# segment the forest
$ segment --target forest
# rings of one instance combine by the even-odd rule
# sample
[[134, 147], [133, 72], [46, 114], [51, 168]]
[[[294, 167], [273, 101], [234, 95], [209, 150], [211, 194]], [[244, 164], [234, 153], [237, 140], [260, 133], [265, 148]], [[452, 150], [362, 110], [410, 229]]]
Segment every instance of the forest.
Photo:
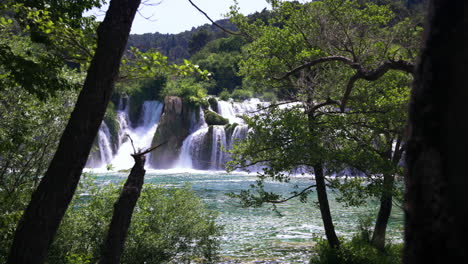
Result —
[[[466, 120], [466, 51], [468, 5], [465, 1], [419, 0], [332, 0], [298, 1], [267, 0], [268, 8], [252, 14], [242, 14], [235, 0], [225, 19], [214, 21], [191, 0], [185, 1], [213, 22], [176, 34], [130, 34], [133, 18], [146, 3], [139, 0], [0, 1], [0, 264], [39, 263], [337, 263], [467, 263], [468, 217], [465, 170], [468, 126]], [[84, 15], [87, 10], [109, 4], [104, 20]]]

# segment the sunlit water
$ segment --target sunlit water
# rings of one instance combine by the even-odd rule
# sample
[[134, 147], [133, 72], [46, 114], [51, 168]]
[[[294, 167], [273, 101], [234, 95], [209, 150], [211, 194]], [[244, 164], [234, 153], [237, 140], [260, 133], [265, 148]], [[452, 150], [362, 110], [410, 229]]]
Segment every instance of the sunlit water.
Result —
[[[180, 187], [187, 183], [191, 184], [194, 191], [213, 209], [219, 212], [218, 223], [224, 226], [224, 233], [222, 237], [221, 248], [222, 263], [307, 263], [311, 256], [314, 237], [324, 237], [324, 232], [319, 210], [315, 203], [316, 199], [315, 193], [309, 197], [309, 202], [304, 204], [295, 199], [277, 206], [278, 211], [272, 210], [271, 206], [267, 205], [260, 208], [242, 208], [235, 200], [225, 195], [230, 192], [237, 193], [241, 190], [248, 189], [250, 185], [255, 183], [255, 175], [239, 174], [241, 173], [228, 174], [224, 172], [200, 171], [183, 171], [170, 170], [166, 171], [147, 171], [145, 183], [155, 184], [170, 187]], [[333, 219], [339, 236], [350, 237], [356, 232], [359, 218], [371, 215], [375, 217], [378, 204], [370, 201], [365, 207], [355, 208], [346, 208], [335, 201], [336, 192], [328, 191]], [[294, 190], [294, 185], [304, 187], [314, 183], [311, 177], [299, 177], [293, 179], [288, 183], [278, 183], [270, 182], [266, 184], [266, 189], [287, 195]], [[395, 241], [401, 240], [402, 234], [403, 217], [400, 209], [394, 208], [389, 225], [389, 238]], [[97, 173], [97, 181], [103, 184], [125, 180], [127, 173]]]

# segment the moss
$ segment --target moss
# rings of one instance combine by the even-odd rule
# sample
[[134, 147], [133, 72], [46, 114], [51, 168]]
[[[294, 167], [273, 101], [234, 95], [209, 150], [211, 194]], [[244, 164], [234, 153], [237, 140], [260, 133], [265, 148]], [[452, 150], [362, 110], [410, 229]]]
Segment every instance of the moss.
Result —
[[225, 125], [229, 124], [229, 120], [212, 111], [208, 110], [205, 110], [204, 113], [205, 120], [206, 122], [209, 126], [216, 125]]
[[210, 105], [212, 110], [217, 113], [219, 113], [218, 106], [218, 102], [216, 98], [212, 97], [211, 96], [208, 100], [209, 105]]

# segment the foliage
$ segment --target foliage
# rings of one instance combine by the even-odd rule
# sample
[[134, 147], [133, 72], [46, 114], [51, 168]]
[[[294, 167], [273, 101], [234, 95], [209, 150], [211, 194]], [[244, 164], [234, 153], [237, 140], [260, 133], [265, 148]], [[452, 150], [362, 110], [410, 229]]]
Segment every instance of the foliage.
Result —
[[9, 193], [14, 193], [21, 185], [26, 183], [37, 182], [39, 178], [44, 172], [54, 152], [64, 128], [67, 122], [76, 94], [70, 91], [64, 92], [60, 92], [61, 97], [51, 98], [45, 103], [22, 89], [18, 87], [10, 87], [3, 92], [0, 101], [0, 141], [0, 189]]
[[204, 110], [204, 115], [206, 123], [210, 126], [213, 125], [224, 125], [229, 124], [229, 120], [223, 117], [215, 112], [208, 110]]
[[341, 241], [340, 249], [331, 248], [328, 243], [324, 240], [319, 239], [314, 248], [316, 255], [313, 256], [310, 262], [312, 264], [397, 264], [402, 262], [402, 252], [403, 248], [402, 244], [387, 245], [382, 253], [379, 251], [368, 242], [358, 237], [354, 237], [349, 241]]
[[227, 101], [228, 101], [230, 97], [230, 94], [225, 88], [219, 95], [220, 100]]
[[242, 101], [247, 100], [253, 97], [253, 92], [251, 91], [246, 90], [242, 89], [235, 89], [231, 94], [231, 98], [232, 98], [237, 101]]
[[16, 228], [19, 221], [20, 220], [24, 210], [28, 204], [32, 193], [35, 188], [36, 182], [23, 182], [21, 185], [17, 186], [14, 192], [10, 192], [6, 189], [0, 188], [0, 263], [6, 263], [6, 261]]
[[[137, 203], [132, 219], [121, 263], [163, 263], [171, 261], [183, 262], [189, 260], [198, 259], [206, 263], [212, 263], [216, 258], [216, 252], [218, 245], [218, 238], [221, 228], [214, 223], [215, 214], [206, 208], [205, 204], [191, 191], [189, 185], [182, 188], [170, 189], [149, 185], [144, 185], [141, 196]], [[99, 258], [99, 251], [112, 215], [112, 205], [119, 195], [120, 187], [112, 185], [102, 186], [93, 185], [89, 180], [82, 184], [81, 190], [75, 197], [64, 218], [50, 251], [48, 263], [70, 263], [70, 259], [79, 259], [93, 263]]]
[[161, 97], [163, 98], [166, 96], [177, 96], [181, 97], [184, 101], [196, 106], [203, 105], [207, 106], [208, 104], [206, 100], [206, 90], [203, 86], [201, 82], [199, 82], [194, 78], [179, 78], [174, 80], [170, 80], [167, 85], [161, 92]]
[[238, 70], [238, 63], [240, 59], [240, 51], [245, 42], [240, 36], [232, 36], [230, 37], [217, 39], [210, 42], [202, 49], [191, 57], [193, 62], [200, 65], [204, 69], [206, 69], [212, 73], [214, 84], [208, 91], [209, 94], [218, 95], [224, 88], [231, 92], [241, 86], [242, 82], [242, 78], [237, 74]]

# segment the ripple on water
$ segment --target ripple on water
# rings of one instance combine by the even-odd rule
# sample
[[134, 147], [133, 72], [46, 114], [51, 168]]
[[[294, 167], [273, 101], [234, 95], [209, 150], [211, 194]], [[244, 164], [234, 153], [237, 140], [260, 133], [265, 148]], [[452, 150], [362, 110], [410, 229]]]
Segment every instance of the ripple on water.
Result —
[[[180, 187], [187, 183], [191, 184], [193, 190], [208, 204], [209, 208], [219, 211], [217, 222], [224, 226], [224, 233], [221, 239], [221, 263], [263, 263], [267, 264], [280, 263], [307, 263], [312, 253], [313, 237], [324, 237], [323, 226], [319, 210], [315, 203], [311, 202], [305, 204], [295, 200], [277, 206], [277, 211], [272, 210], [272, 206], [265, 206], [258, 208], [241, 208], [237, 202], [226, 196], [227, 192], [238, 192], [249, 187], [256, 180], [255, 176], [244, 173], [225, 174], [225, 172], [185, 171], [178, 170], [160, 171], [149, 170], [145, 179], [146, 183], [155, 184], [170, 187]], [[375, 216], [377, 203], [368, 203], [366, 207], [356, 208], [346, 208], [337, 203], [334, 199], [336, 193], [330, 191], [329, 196], [332, 213], [338, 235], [348, 237], [352, 236], [356, 231], [359, 218], [370, 214]], [[303, 188], [311, 183], [310, 177], [300, 177], [292, 179], [290, 184], [268, 182], [265, 186], [267, 190], [282, 193], [286, 196], [292, 191], [295, 184]], [[403, 219], [401, 210], [395, 209], [390, 220], [388, 235], [394, 240], [401, 240]], [[101, 183], [119, 182], [126, 178], [127, 173], [100, 173], [97, 180]], [[315, 201], [316, 197], [312, 194], [310, 200]]]

